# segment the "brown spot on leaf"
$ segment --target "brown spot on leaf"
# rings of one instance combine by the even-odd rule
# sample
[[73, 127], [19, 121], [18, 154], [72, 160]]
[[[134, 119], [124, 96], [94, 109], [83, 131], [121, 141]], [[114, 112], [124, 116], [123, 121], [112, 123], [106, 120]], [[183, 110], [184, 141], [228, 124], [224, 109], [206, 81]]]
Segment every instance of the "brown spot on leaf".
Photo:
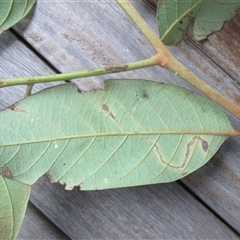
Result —
[[106, 104], [103, 104], [102, 107], [102, 109], [106, 111], [114, 120], [115, 118], [115, 117], [111, 112]]
[[202, 140], [202, 149], [206, 152], [207, 151], [209, 146], [208, 147], [208, 142], [204, 140]]
[[109, 111], [108, 106], [105, 104], [102, 105], [103, 110], [107, 111], [108, 113]]
[[146, 90], [143, 90], [142, 96], [144, 99], [148, 99], [149, 97], [149, 96]]
[[188, 142], [186, 151], [184, 160], [180, 166], [177, 166], [173, 164], [171, 164], [165, 161], [160, 153], [158, 146], [155, 144], [154, 146], [157, 151], [159, 157], [162, 163], [163, 163], [172, 168], [178, 169], [179, 168], [184, 168], [186, 166], [189, 155], [191, 148], [192, 145], [195, 144], [196, 141], [199, 140], [201, 141], [201, 144], [203, 151], [207, 152], [209, 145], [208, 147], [208, 142], [202, 138], [198, 136], [194, 136], [191, 140], [192, 141]]
[[14, 177], [11, 171], [7, 165], [5, 165], [2, 170], [3, 176], [10, 179], [14, 179], [12, 178]]
[[180, 166], [176, 166], [165, 161], [160, 153], [158, 146], [155, 144], [154, 146], [156, 149], [159, 157], [162, 163], [163, 163], [168, 166], [172, 168], [178, 169], [179, 168], [183, 168], [185, 165], [187, 160], [188, 154], [185, 155], [185, 158], [183, 162]]
[[14, 106], [13, 111], [18, 112], [26, 112], [26, 111], [17, 107], [15, 107]]
[[19, 112], [26, 112], [26, 111], [18, 107], [19, 103], [16, 103], [14, 104], [9, 107], [12, 111]]

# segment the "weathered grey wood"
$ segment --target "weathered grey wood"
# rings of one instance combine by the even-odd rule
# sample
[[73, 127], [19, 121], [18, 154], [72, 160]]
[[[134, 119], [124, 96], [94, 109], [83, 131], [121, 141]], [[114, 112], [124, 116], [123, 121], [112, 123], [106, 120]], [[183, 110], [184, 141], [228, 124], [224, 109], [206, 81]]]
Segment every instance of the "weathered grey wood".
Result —
[[230, 21], [225, 23], [222, 30], [219, 32], [217, 32], [208, 37], [208, 41], [204, 41], [200, 44], [203, 50], [205, 51], [225, 69], [226, 69], [230, 76], [232, 76], [239, 84], [240, 82], [239, 60], [240, 56], [240, 12], [239, 10], [236, 17]]
[[58, 229], [57, 229], [55, 225], [52, 224], [47, 221], [46, 217], [41, 214], [32, 204], [28, 204], [28, 206], [24, 220], [20, 230], [17, 237], [17, 240], [38, 239], [50, 239], [52, 240], [57, 239], [55, 240], [62, 239], [70, 239]]
[[[114, 1], [106, 2], [77, 2], [71, 3], [38, 1], [34, 12], [29, 17], [32, 21], [29, 24], [28, 17], [19, 24], [16, 29], [42, 54], [54, 65], [63, 72], [78, 70], [88, 68], [94, 68], [105, 65], [110, 65], [130, 62], [147, 58], [154, 55], [154, 51], [148, 42], [123, 11]], [[200, 51], [196, 52], [196, 47], [183, 44], [182, 48], [174, 47], [169, 47], [174, 54], [191, 69], [217, 90], [239, 104], [239, 99], [235, 100], [234, 95], [238, 96], [240, 91], [240, 87], [217, 67], [201, 55]], [[147, 70], [140, 70], [133, 72], [118, 74], [117, 77], [121, 77], [153, 79], [160, 81], [174, 83], [191, 89], [193, 88], [179, 78], [174, 77], [174, 73], [155, 67]], [[145, 5], [140, 1], [133, 1], [133, 3], [157, 34], [157, 29], [154, 11]], [[81, 80], [81, 82], [87, 83], [98, 86], [103, 79], [116, 77], [116, 73], [111, 75]], [[211, 64], [210, 68], [207, 66]]]
[[186, 185], [193, 191], [206, 203], [226, 221], [230, 223], [237, 231], [240, 231], [240, 189], [239, 178], [240, 166], [239, 162], [240, 150], [240, 138], [233, 138], [227, 140], [213, 158], [204, 166], [195, 172], [195, 173], [188, 176], [182, 180], [184, 183]]
[[[0, 37], [0, 51], [1, 63], [0, 72], [0, 79], [9, 78], [28, 76], [31, 74], [36, 75], [52, 74], [53, 72], [41, 61], [30, 51], [26, 51], [27, 48], [8, 32], [4, 32]], [[27, 86], [13, 86], [15, 87], [0, 88], [0, 95], [1, 109], [2, 109], [14, 103], [23, 97]], [[33, 93], [45, 87], [54, 85], [52, 82], [47, 84], [36, 84], [33, 89]]]
[[[240, 83], [239, 63], [240, 51], [240, 9], [234, 18], [230, 21], [225, 22], [221, 30], [210, 35], [207, 40], [205, 40], [198, 42], [192, 39], [193, 43], [199, 48], [209, 57], [228, 73], [234, 80]], [[155, 11], [157, 8], [157, 4], [158, 0], [143, 0], [149, 3]], [[193, 35], [192, 33], [189, 35]]]
[[[239, 219], [240, 213], [240, 199], [239, 173], [240, 167], [238, 162], [240, 138], [231, 138], [223, 145], [221, 149], [213, 158], [209, 163], [195, 173], [183, 179], [183, 182], [203, 200], [217, 212], [221, 212], [221, 216], [228, 222], [232, 223], [233, 227], [240, 231], [240, 223]], [[227, 74], [231, 76], [235, 80], [240, 82], [239, 68], [240, 66], [239, 61], [240, 31], [237, 30], [240, 24], [240, 14], [238, 11], [238, 15], [233, 19], [225, 24], [222, 30], [208, 37], [208, 39], [199, 43], [194, 42], [203, 53], [202, 55], [197, 49], [194, 49], [189, 41], [185, 41], [180, 44], [181, 54], [177, 51], [173, 51], [175, 55], [191, 69], [201, 75], [200, 71], [204, 70], [202, 77], [204, 78], [207, 69], [214, 69], [215, 63], [225, 69]], [[227, 97], [234, 100], [236, 103], [240, 104], [240, 96], [239, 85], [231, 81], [228, 76], [217, 68], [216, 67], [215, 73], [211, 75], [211, 81], [214, 77], [215, 84], [223, 89]], [[239, 122], [230, 116], [232, 122], [236, 129], [240, 129]], [[202, 61], [199, 57], [204, 58], [205, 54], [211, 59]], [[216, 178], [215, 182], [212, 185], [211, 178]], [[197, 61], [201, 63], [200, 67], [198, 67]], [[211, 62], [212, 58], [216, 63]], [[227, 154], [222, 154], [223, 152], [227, 152]], [[221, 191], [217, 191], [220, 187]], [[205, 197], [209, 195], [209, 199]], [[230, 220], [234, 217], [234, 221]]]
[[[21, 34], [42, 54], [54, 65], [62, 72], [93, 68], [136, 61], [141, 60], [154, 55], [154, 51], [146, 40], [135, 27], [121, 9], [116, 5], [115, 1], [97, 2], [76, 2], [69, 4], [61, 2], [46, 2], [38, 1], [34, 12], [28, 17], [33, 20], [29, 23], [28, 18], [24, 19], [15, 29]], [[89, 88], [100, 85], [104, 79], [111, 78], [141, 78], [150, 79], [157, 75], [159, 80], [159, 68], [153, 67], [149, 70], [139, 70], [134, 72], [130, 72], [115, 74], [93, 78], [83, 79], [79, 81], [84, 83], [83, 88], [87, 88], [86, 85], [89, 84]], [[167, 71], [161, 71], [161, 80], [171, 79], [172, 74]], [[147, 12], [140, 6], [137, 8], [149, 19], [153, 12]], [[153, 20], [149, 23], [153, 26]], [[99, 14], [101, 11], [103, 15]]]
[[[183, 179], [183, 182], [192, 190], [198, 189], [197, 194], [200, 198], [211, 206], [217, 212], [221, 212], [221, 215], [226, 221], [231, 222], [232, 216], [234, 216], [233, 226], [239, 231], [240, 221], [239, 222], [240, 210], [239, 195], [240, 189], [238, 177], [235, 176], [234, 172], [239, 172], [239, 165], [236, 159], [236, 151], [239, 157], [239, 146], [240, 142], [238, 138], [233, 138], [228, 140], [222, 147], [220, 151], [216, 154], [210, 162], [193, 174]], [[230, 21], [225, 23], [221, 31], [215, 33], [209, 36], [208, 39], [201, 42], [192, 41], [198, 48], [218, 65], [226, 71], [226, 73], [236, 81], [240, 83], [239, 65], [240, 49], [240, 33], [239, 29], [240, 23], [240, 14], [239, 10], [237, 16]], [[220, 76], [215, 75], [213, 76], [223, 80], [226, 79], [227, 83], [219, 82], [222, 88], [226, 89], [225, 91], [228, 97], [234, 99], [234, 101], [240, 104], [240, 97], [239, 86], [236, 84], [228, 85], [229, 78], [223, 73], [219, 71]], [[189, 41], [185, 41], [179, 45], [183, 50], [182, 52], [190, 55], [184, 57], [180, 54], [179, 58], [182, 62], [186, 58], [194, 63], [199, 53], [196, 54], [197, 50], [192, 50], [195, 52], [190, 52], [185, 49], [191, 49]], [[221, 189], [221, 191], [215, 191], [216, 187], [210, 180], [213, 173], [215, 173], [219, 183], [217, 183]], [[201, 62], [200, 70], [209, 68], [209, 63], [214, 68], [214, 63], [209, 62]], [[239, 123], [230, 117], [235, 128], [239, 130]], [[231, 164], [225, 165], [225, 161], [231, 161]], [[192, 69], [193, 71], [196, 67], [196, 63]], [[223, 191], [227, 197], [223, 197]], [[236, 86], [236, 91], [233, 90], [234, 86]], [[222, 151], [229, 154], [222, 154]], [[205, 197], [209, 195], [209, 199]]]
[[39, 208], [69, 236], [73, 239], [180, 239], [228, 239], [230, 238], [237, 239], [237, 236], [232, 233], [215, 217], [210, 213], [180, 186], [176, 183], [157, 185], [151, 186], [99, 191], [79, 191], [78, 187], [70, 191], [64, 191], [64, 188], [58, 184], [48, 184], [49, 179], [45, 176], [40, 179], [32, 188], [31, 200]]
[[[106, 238], [113, 236], [120, 238], [146, 238], [150, 236], [157, 238], [163, 237], [168, 238], [238, 238], [188, 194], [178, 184], [160, 185], [146, 187], [114, 190], [99, 192], [80, 192], [76, 190], [72, 192], [64, 192], [61, 186], [51, 185], [42, 178], [33, 188], [31, 200], [61, 228], [74, 238], [93, 238], [99, 236]], [[139, 33], [120, 9], [116, 6], [114, 1], [104, 2], [77, 2], [73, 3], [38, 1], [35, 11], [31, 16], [18, 25], [17, 30], [40, 52], [53, 64], [62, 71], [69, 71], [105, 65], [109, 65], [138, 60], [151, 56], [154, 52], [147, 42]], [[232, 149], [231, 159], [229, 160], [229, 148], [220, 150], [216, 158], [200, 170], [188, 177], [185, 182], [198, 195], [214, 209], [231, 225], [239, 230], [239, 214], [236, 209], [240, 209], [239, 204], [240, 200], [238, 183], [239, 179], [239, 153], [236, 148]], [[18, 75], [43, 74], [50, 72], [47, 68], [18, 42], [12, 43], [7, 39], [0, 56], [1, 77]], [[231, 95], [235, 88], [231, 79], [213, 65], [190, 44], [185, 43], [179, 48], [170, 48], [176, 55], [207, 81], [214, 85], [219, 78], [224, 78], [225, 82], [221, 82], [218, 87], [225, 86], [229, 86]], [[166, 82], [171, 82], [192, 89], [189, 85], [173, 74], [167, 71], [154, 67], [150, 69], [113, 75], [110, 77], [141, 78], [157, 79]], [[140, 1], [136, 1], [137, 7], [152, 26], [156, 23], [152, 12], [144, 8]], [[14, 88], [0, 90], [0, 94], [6, 99], [5, 103], [20, 95]], [[109, 77], [100, 77], [81, 80], [83, 88], [90, 88]], [[17, 67], [13, 63], [12, 55], [17, 59]], [[238, 142], [230, 142], [229, 145], [239, 146]], [[221, 167], [216, 164], [221, 160]], [[118, 226], [121, 221], [126, 224]], [[228, 182], [224, 180], [232, 176]], [[238, 120], [234, 125], [239, 126]], [[27, 23], [30, 17], [32, 22]], [[131, 30], [131, 35], [126, 31]], [[235, 93], [238, 94], [238, 87]], [[13, 67], [8, 69], [8, 65]], [[125, 201], [129, 206], [125, 206]], [[8, 45], [12, 46], [7, 49]], [[231, 209], [233, 205], [235, 209]]]
[[[204, 80], [211, 86], [228, 98], [237, 104], [240, 104], [240, 86], [231, 78], [224, 72], [213, 62], [208, 58], [199, 50], [195, 48], [193, 44], [188, 41], [184, 41], [177, 47], [170, 48], [173, 54], [183, 63], [191, 70], [194, 72]], [[202, 95], [199, 91], [198, 93]]]
[[[69, 71], [86, 68], [92, 68], [101, 65], [106, 65], [115, 64], [142, 59], [151, 56], [154, 52], [145, 39], [128, 19], [114, 1], [97, 3], [97, 2], [58, 3], [38, 1], [34, 14], [31, 17], [33, 21], [26, 27], [27, 19], [16, 28], [30, 43], [50, 61], [62, 71]], [[205, 166], [205, 169], [211, 169], [211, 173], [209, 176], [209, 171], [201, 172], [203, 174], [201, 178], [207, 178], [208, 182], [202, 182], [194, 185], [197, 180], [199, 175], [192, 174], [192, 178], [184, 182], [190, 185], [192, 180], [193, 182], [193, 191], [209, 203], [212, 208], [235, 228], [240, 232], [239, 213], [230, 206], [234, 205], [238, 209], [240, 209], [240, 194], [237, 187], [233, 187], [231, 182], [225, 182], [225, 187], [223, 190], [222, 183], [223, 179], [228, 179], [229, 173], [234, 177], [233, 182], [239, 182], [239, 151], [233, 150], [231, 161], [227, 161], [229, 154], [228, 149], [223, 148], [219, 150], [222, 160], [221, 174], [223, 178], [219, 179], [218, 171], [212, 171], [211, 164], [217, 168], [216, 161]], [[218, 90], [237, 103], [239, 103], [239, 98], [240, 88], [233, 80], [222, 71], [191, 44], [186, 41], [181, 44], [179, 48], [171, 47], [171, 51], [183, 62], [207, 82]], [[154, 67], [155, 68], [109, 76], [114, 77], [144, 78], [155, 79], [180, 85], [192, 89], [194, 89], [178, 77], [168, 71]], [[155, 19], [154, 12], [144, 7], [140, 1], [133, 1], [144, 17], [152, 27], [156, 30]], [[81, 80], [81, 82], [88, 83], [92, 88], [92, 83], [97, 84], [107, 77], [100, 77]], [[211, 186], [208, 192], [205, 191], [206, 196], [200, 193], [207, 186]], [[217, 197], [224, 200], [215, 202], [211, 200]], [[237, 146], [239, 144], [235, 140], [231, 140], [233, 145]], [[240, 128], [239, 121], [236, 121], [235, 126]], [[230, 188], [232, 192], [230, 200], [228, 192]]]
[[[180, 235], [187, 238], [219, 238], [223, 236], [227, 238], [236, 238], [236, 236], [225, 226], [214, 217], [200, 204], [183, 189], [176, 184], [147, 187], [113, 190], [98, 192], [81, 192], [76, 189], [71, 192], [64, 191], [63, 186], [50, 184], [48, 177], [44, 177], [37, 182], [33, 187], [31, 195], [31, 201], [69, 236], [75, 239], [98, 238], [156, 238], [163, 237], [167, 238], [171, 237], [176, 239]], [[46, 74], [51, 72], [46, 66], [20, 43], [13, 38], [8, 32], [3, 34], [0, 39], [0, 44], [5, 54], [0, 56], [2, 69], [1, 76], [6, 76], [10, 77], [19, 74], [23, 71], [27, 76], [35, 73]], [[60, 237], [54, 230], [52, 226], [45, 222], [34, 210], [34, 208], [28, 208], [24, 222], [19, 234], [18, 239], [25, 239], [36, 238], [40, 239], [49, 238], [55, 239]], [[21, 97], [22, 92], [16, 93], [14, 88], [1, 89], [1, 96], [6, 96], [6, 103], [16, 101]], [[14, 54], [19, 57], [13, 73], [11, 68], [7, 68], [10, 60]], [[27, 66], [30, 61], [33, 67]], [[8, 42], [14, 42], [9, 47]], [[195, 215], [199, 216], [193, 221]], [[203, 228], [208, 230], [202, 231]]]

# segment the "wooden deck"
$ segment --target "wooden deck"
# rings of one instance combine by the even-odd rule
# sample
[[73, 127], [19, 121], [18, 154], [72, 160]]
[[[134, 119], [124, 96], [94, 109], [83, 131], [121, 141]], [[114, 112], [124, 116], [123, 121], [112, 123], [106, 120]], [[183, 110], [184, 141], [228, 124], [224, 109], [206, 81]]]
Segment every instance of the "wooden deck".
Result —
[[[202, 168], [181, 180], [174, 183], [111, 190], [83, 192], [76, 188], [67, 192], [61, 184], [51, 184], [47, 176], [44, 176], [33, 185], [25, 218], [17, 239], [240, 239], [240, 138], [231, 138], [226, 141], [214, 157]], [[39, 0], [30, 15], [11, 30], [4, 33], [0, 36], [0, 78], [6, 78], [33, 75], [44, 75], [56, 72], [64, 72], [130, 62], [144, 59], [153, 55], [154, 51], [146, 40], [117, 4], [113, 1], [47, 1]], [[233, 101], [240, 105], [240, 15], [238, 15], [219, 32], [211, 36], [205, 41], [197, 43], [189, 37], [178, 47], [169, 48], [179, 60], [186, 64], [190, 69]], [[138, 78], [153, 79], [179, 85], [194, 91], [198, 92], [179, 77], [168, 71], [157, 67], [152, 67], [148, 69], [77, 80], [82, 89], [90, 89], [97, 86], [102, 85], [104, 79], [113, 78]], [[22, 86], [0, 89], [0, 105], [2, 109], [22, 98], [26, 87]], [[141, 14], [157, 33], [154, 9], [144, 2], [140, 1], [132, 1]], [[240, 129], [240, 121], [229, 115], [235, 128]], [[51, 84], [39, 84], [34, 87], [34, 92]]]

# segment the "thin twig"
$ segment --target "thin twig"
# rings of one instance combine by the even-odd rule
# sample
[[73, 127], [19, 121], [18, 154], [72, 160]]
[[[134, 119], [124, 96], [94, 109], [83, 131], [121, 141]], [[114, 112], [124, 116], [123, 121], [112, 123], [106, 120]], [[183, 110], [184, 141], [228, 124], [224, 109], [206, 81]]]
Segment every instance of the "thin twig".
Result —
[[25, 98], [31, 95], [32, 87], [33, 89], [33, 84], [29, 84], [27, 87], [24, 97]]
[[101, 68], [90, 70], [84, 70], [75, 72], [58, 74], [42, 76], [26, 77], [20, 78], [4, 79], [0, 80], [0, 88], [10, 86], [17, 85], [21, 85], [25, 84], [30, 85], [37, 83], [41, 83], [58, 81], [69, 80], [77, 78], [79, 78], [95, 76], [108, 74], [120, 72], [133, 70], [158, 65], [158, 57], [157, 55], [150, 58], [141, 61], [130, 63], [120, 65]]

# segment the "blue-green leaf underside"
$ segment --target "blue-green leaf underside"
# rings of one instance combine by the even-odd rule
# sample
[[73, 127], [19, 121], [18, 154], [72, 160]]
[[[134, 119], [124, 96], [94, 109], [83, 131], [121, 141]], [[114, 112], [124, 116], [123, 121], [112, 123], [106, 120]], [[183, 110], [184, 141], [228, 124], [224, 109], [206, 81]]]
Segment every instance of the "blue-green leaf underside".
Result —
[[186, 33], [187, 32], [190, 21], [194, 21], [193, 27], [193, 31], [194, 37], [198, 40], [206, 39], [205, 38], [212, 33], [221, 29], [225, 21], [228, 21], [236, 15], [236, 11], [240, 6], [240, 0], [179, 0], [175, 1], [169, 0], [164, 1], [159, 1], [157, 12], [157, 18], [160, 37], [164, 44], [169, 45], [175, 45], [180, 42]]
[[15, 239], [16, 236], [20, 228], [26, 209], [29, 197], [30, 191], [30, 186], [25, 185], [12, 180], [7, 178], [0, 175], [0, 239]]
[[2, 175], [26, 184], [32, 184], [47, 171], [53, 182], [57, 181], [66, 185], [66, 190], [78, 185], [85, 190], [132, 186], [174, 181], [187, 175], [205, 164], [214, 154], [227, 137], [223, 135], [214, 135], [221, 131], [233, 131], [232, 126], [223, 112], [211, 101], [179, 87], [143, 80], [106, 80], [105, 85], [105, 90], [96, 90], [89, 92], [78, 92], [76, 86], [72, 84], [63, 85], [42, 91], [23, 100], [11, 108], [0, 113], [0, 147]]
[[36, 0], [8, 0], [6, 1], [0, 1], [0, 34], [4, 31], [8, 29], [14, 25], [26, 16], [33, 6]]

